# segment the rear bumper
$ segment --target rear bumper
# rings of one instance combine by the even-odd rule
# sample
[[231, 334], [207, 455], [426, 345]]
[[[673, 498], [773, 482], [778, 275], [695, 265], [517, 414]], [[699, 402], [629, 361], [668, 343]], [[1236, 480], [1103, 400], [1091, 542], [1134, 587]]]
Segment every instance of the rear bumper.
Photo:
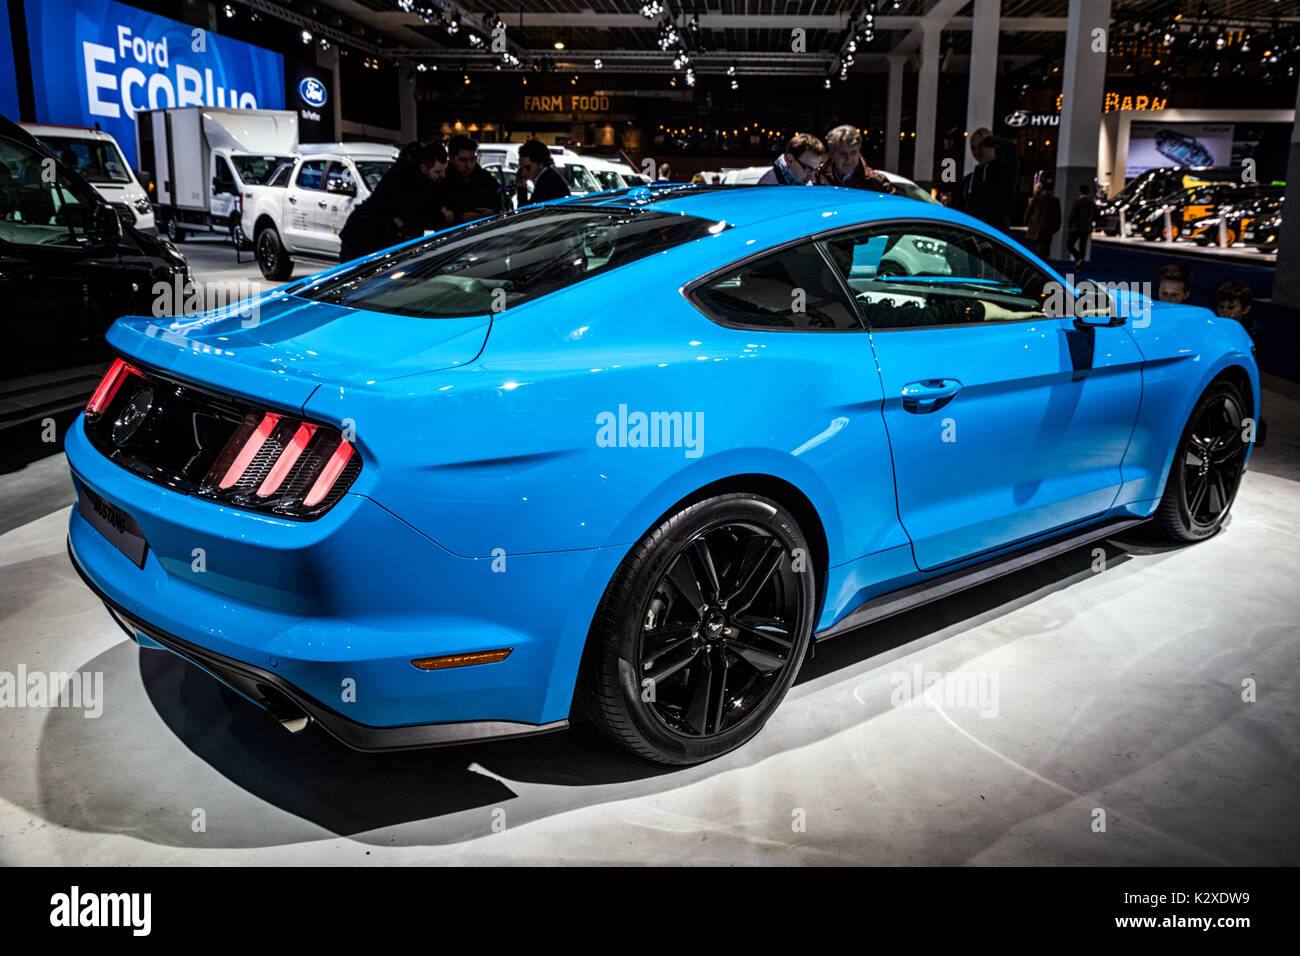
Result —
[[[194, 662], [273, 713], [287, 700], [347, 744], [364, 749], [408, 747], [556, 729], [568, 717], [579, 660], [596, 604], [621, 555], [607, 548], [477, 559], [456, 557], [368, 498], [351, 493], [315, 522], [289, 521], [234, 509], [154, 485], [111, 462], [90, 445], [79, 417], [64, 445], [79, 494], [83, 485], [136, 521], [147, 545], [141, 567], [115, 548], [74, 506], [69, 523], [68, 544], [74, 567], [144, 646], [162, 646]], [[510, 648], [509, 657], [496, 663], [424, 671], [410, 663], [414, 659]], [[261, 699], [247, 690], [251, 681], [276, 692]]]
[[539, 725], [489, 720], [382, 727], [365, 725], [349, 719], [268, 670], [198, 647], [135, 617], [105, 594], [82, 568], [68, 539], [68, 552], [71, 563], [88, 587], [99, 596], [114, 619], [139, 646], [168, 650], [210, 674], [237, 693], [264, 709], [290, 732], [298, 732], [314, 721], [343, 744], [363, 752], [423, 748], [451, 744], [529, 736], [566, 729], [567, 719]]

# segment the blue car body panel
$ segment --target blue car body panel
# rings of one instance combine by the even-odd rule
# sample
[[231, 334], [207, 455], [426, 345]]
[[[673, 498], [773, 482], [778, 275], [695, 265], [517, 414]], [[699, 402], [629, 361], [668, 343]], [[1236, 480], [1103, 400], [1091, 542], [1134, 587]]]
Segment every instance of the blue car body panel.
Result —
[[[896, 218], [949, 222], [987, 233], [985, 226], [942, 207], [866, 192], [813, 188], [668, 192], [652, 208], [727, 222], [731, 226], [493, 315], [425, 320], [351, 309], [300, 297], [319, 276], [198, 317], [119, 319], [108, 340], [125, 358], [161, 373], [353, 432], [363, 469], [343, 499], [315, 521], [294, 521], [232, 508], [157, 486], [114, 464], [91, 445], [80, 418], [65, 443], [74, 477], [136, 520], [149, 546], [143, 569], [123, 557], [74, 508], [68, 537], [78, 567], [97, 588], [132, 615], [190, 643], [267, 670], [362, 724], [380, 727], [490, 719], [540, 724], [567, 718], [584, 642], [601, 596], [627, 550], [679, 502], [718, 482], [743, 488], [748, 475], [782, 483], [815, 514], [827, 556], [817, 630], [827, 629], [867, 599], [1065, 528], [1155, 510], [1179, 435], [1198, 396], [1228, 366], [1246, 370], [1258, 414], [1258, 376], [1245, 330], [1202, 309], [1146, 303], [1149, 320], [1082, 330], [1066, 319], [889, 331], [749, 331], [711, 322], [680, 290], [691, 281], [750, 255], [828, 230]], [[623, 440], [637, 413], [680, 414], [682, 445], [632, 448]], [[512, 647], [504, 662], [438, 671], [419, 671], [412, 659]], [[906, 409], [904, 388], [928, 380], [953, 380], [953, 394], [924, 414]], [[585, 205], [628, 203], [615, 195], [586, 197]], [[355, 701], [341, 697], [347, 679], [355, 680]]]

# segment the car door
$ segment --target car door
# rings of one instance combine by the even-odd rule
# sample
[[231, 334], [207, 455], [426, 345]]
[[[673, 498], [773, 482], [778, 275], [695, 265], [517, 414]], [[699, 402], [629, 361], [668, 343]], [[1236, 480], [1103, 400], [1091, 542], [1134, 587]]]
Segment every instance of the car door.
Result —
[[338, 256], [341, 244], [339, 234], [355, 204], [359, 178], [350, 160], [332, 160], [327, 169], [325, 195], [316, 202], [317, 214], [316, 222], [318, 250], [332, 256]]
[[326, 199], [326, 168], [329, 162], [323, 158], [301, 162], [286, 193], [283, 225], [286, 243], [292, 251], [324, 252], [318, 224], [321, 205]]
[[210, 212], [219, 223], [226, 223], [238, 208], [238, 188], [234, 172], [224, 156], [212, 152], [210, 195]]
[[884, 394], [883, 414], [892, 452], [900, 520], [911, 539], [918, 568], [932, 569], [1099, 516], [1113, 504], [1121, 484], [1120, 466], [1135, 424], [1141, 393], [1141, 357], [1125, 327], [1076, 326], [1066, 307], [1064, 284], [1003, 242], [957, 225], [915, 221], [881, 224], [830, 238], [824, 245], [845, 278], [871, 334]]

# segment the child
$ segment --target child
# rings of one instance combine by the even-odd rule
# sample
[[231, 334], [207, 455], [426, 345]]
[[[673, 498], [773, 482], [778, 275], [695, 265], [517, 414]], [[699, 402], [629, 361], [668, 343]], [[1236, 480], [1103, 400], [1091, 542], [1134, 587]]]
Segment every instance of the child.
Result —
[[1238, 281], [1231, 281], [1222, 285], [1217, 291], [1215, 297], [1215, 311], [1218, 316], [1235, 320], [1242, 324], [1254, 343], [1258, 346], [1262, 330], [1257, 320], [1249, 317], [1252, 306], [1252, 294], [1250, 289], [1245, 283]]
[[1163, 302], [1186, 303], [1190, 297], [1192, 274], [1185, 266], [1175, 263], [1170, 263], [1160, 268], [1158, 273], [1157, 300]]

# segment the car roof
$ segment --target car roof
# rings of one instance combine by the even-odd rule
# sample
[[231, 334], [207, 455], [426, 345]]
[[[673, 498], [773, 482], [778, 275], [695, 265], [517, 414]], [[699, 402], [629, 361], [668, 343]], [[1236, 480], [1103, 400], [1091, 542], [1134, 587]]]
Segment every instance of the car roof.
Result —
[[36, 136], [53, 136], [72, 137], [80, 139], [115, 140], [110, 134], [102, 130], [89, 127], [48, 124], [35, 124], [21, 123], [21, 127]]
[[828, 220], [843, 213], [845, 222], [856, 222], [864, 219], [905, 217], [946, 218], [935, 213], [946, 208], [912, 199], [873, 191], [824, 186], [788, 187], [764, 187], [748, 185], [686, 184], [654, 184], [629, 189], [590, 194], [569, 202], [592, 206], [639, 208], [699, 217], [741, 226], [789, 216], [819, 216]]

